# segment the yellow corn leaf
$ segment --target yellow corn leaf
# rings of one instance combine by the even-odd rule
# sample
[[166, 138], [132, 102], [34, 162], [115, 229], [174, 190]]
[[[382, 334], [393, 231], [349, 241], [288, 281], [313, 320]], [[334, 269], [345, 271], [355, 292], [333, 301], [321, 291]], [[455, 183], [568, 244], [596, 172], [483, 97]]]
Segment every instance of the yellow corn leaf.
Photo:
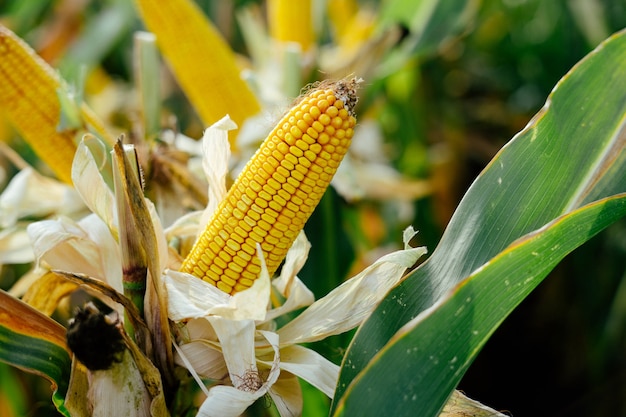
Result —
[[294, 42], [300, 44], [303, 51], [308, 50], [313, 43], [313, 33], [312, 10], [311, 0], [301, 0], [297, 1], [289, 0], [270, 0], [268, 3], [268, 19], [271, 36], [275, 39], [282, 42]]
[[[64, 83], [57, 73], [45, 62], [23, 41], [5, 27], [0, 24], [0, 109], [6, 113], [10, 121], [35, 152], [52, 170], [59, 179], [71, 185], [71, 168], [76, 145], [74, 138], [78, 132], [74, 130], [58, 130], [61, 114], [61, 105], [58, 98], [58, 91], [64, 87]], [[114, 141], [105, 129], [103, 124], [84, 103], [79, 109], [82, 122], [90, 129], [110, 143]]]
[[192, 0], [172, 0], [164, 2], [157, 2], [150, 0], [137, 0], [137, 4], [146, 27], [156, 35], [158, 45], [173, 71], [181, 87], [205, 124], [211, 125], [228, 113], [235, 122], [240, 125], [249, 117], [260, 111], [260, 104], [246, 83], [241, 79], [233, 51], [215, 28]]

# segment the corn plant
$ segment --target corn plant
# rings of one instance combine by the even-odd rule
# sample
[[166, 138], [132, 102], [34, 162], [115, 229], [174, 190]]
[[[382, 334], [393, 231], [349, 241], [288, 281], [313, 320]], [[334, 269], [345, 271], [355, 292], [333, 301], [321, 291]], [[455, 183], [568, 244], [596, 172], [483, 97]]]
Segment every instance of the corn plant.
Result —
[[[328, 17], [333, 20], [339, 58], [316, 62], [333, 80], [312, 83], [270, 129], [262, 128], [260, 110], [277, 96], [296, 96], [304, 81], [316, 77], [309, 64], [315, 57], [313, 2], [268, 1], [268, 31], [264, 32], [257, 8], [244, 9], [238, 16], [253, 61], [254, 75], [244, 81], [234, 52], [192, 0], [178, 0], [160, 3], [137, 0], [133, 10], [127, 2], [112, 2], [109, 14], [128, 27], [135, 13], [154, 34], [136, 35], [135, 70], [139, 93], [139, 120], [121, 136], [82, 100], [82, 91], [71, 85], [9, 28], [0, 25], [0, 107], [35, 155], [24, 158], [8, 149], [4, 151], [19, 170], [0, 197], [8, 244], [3, 259], [31, 265], [10, 292], [0, 292], [0, 360], [51, 381], [53, 406], [65, 416], [269, 415], [396, 416], [478, 416], [503, 415], [454, 391], [466, 370], [501, 323], [567, 254], [625, 215], [624, 149], [626, 33], [610, 36], [560, 80], [537, 115], [498, 152], [469, 188], [429, 258], [416, 267], [427, 248], [411, 246], [417, 232], [408, 226], [400, 238], [404, 245], [368, 264], [318, 299], [298, 277], [312, 249], [303, 229], [331, 183], [348, 198], [354, 198], [349, 145], [360, 137], [357, 120], [373, 106], [367, 93], [416, 58], [432, 55], [446, 42], [461, 35], [476, 12], [479, 3], [424, 2], [416, 7], [400, 0], [385, 3], [375, 27], [380, 31], [356, 51], [347, 46], [360, 25], [355, 2], [341, 1], [328, 5]], [[161, 129], [158, 63], [155, 42], [206, 129], [198, 142]], [[315, 350], [315, 342], [356, 329], [339, 365]], [[74, 81], [80, 71], [73, 58], [95, 66], [98, 56], [79, 44], [59, 68]], [[66, 299], [79, 295], [92, 300], [73, 309], [73, 318], [61, 324], [50, 316], [67, 314]], [[266, 137], [248, 162], [244, 126], [252, 126], [254, 144]], [[243, 167], [230, 186], [231, 151]], [[314, 388], [329, 399], [309, 403]], [[354, 16], [352, 32], [343, 26]], [[409, 33], [403, 39], [398, 24]], [[27, 248], [18, 245], [28, 236]]]

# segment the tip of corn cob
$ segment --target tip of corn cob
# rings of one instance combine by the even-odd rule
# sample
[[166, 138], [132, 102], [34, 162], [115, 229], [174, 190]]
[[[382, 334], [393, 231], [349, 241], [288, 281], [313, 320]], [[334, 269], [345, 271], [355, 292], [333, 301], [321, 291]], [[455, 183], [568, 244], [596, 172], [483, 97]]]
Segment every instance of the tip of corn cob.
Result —
[[214, 213], [205, 230], [200, 236], [180, 269], [204, 280], [231, 294], [249, 288], [260, 274], [261, 265], [256, 253], [256, 244], [261, 245], [269, 274], [274, 274], [299, 233], [321, 199], [349, 146], [356, 122], [354, 108], [358, 100], [356, 93], [361, 79], [353, 78], [313, 85], [281, 119], [246, 166]]
[[355, 108], [358, 101], [358, 97], [357, 92], [363, 79], [359, 77], [350, 77], [338, 80], [324, 80], [319, 82], [313, 83], [309, 86], [305, 87], [302, 94], [296, 101], [296, 104], [309, 94], [321, 90], [334, 90], [336, 99], [342, 101], [344, 107], [350, 116], [355, 116]]

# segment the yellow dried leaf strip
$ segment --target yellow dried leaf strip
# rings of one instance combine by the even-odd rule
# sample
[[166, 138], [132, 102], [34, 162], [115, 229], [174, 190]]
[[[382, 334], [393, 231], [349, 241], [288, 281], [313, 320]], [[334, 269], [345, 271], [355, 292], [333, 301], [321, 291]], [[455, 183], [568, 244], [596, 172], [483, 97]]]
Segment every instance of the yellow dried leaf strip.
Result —
[[21, 300], [47, 316], [51, 316], [58, 307], [61, 300], [69, 295], [78, 288], [77, 284], [68, 281], [62, 277], [52, 272], [47, 272], [32, 284], [27, 290]]
[[309, 50], [314, 41], [312, 10], [311, 0], [300, 0], [296, 1], [290, 0], [270, 0], [268, 3], [268, 22], [271, 36], [275, 39], [282, 42], [294, 42], [300, 44], [303, 51]]
[[256, 254], [256, 243], [261, 245], [270, 275], [274, 274], [295, 239], [319, 202], [348, 148], [356, 121], [353, 110], [356, 100], [357, 79], [319, 86], [310, 92], [284, 116], [248, 163], [216, 210], [204, 231], [183, 263], [181, 270], [208, 281], [225, 292], [232, 294], [250, 287], [260, 272], [260, 262]]
[[[5, 27], [0, 24], [0, 109], [7, 114], [10, 121], [35, 152], [52, 170], [58, 178], [71, 185], [71, 168], [76, 146], [74, 139], [75, 131], [58, 131], [61, 109], [56, 90], [62, 87], [62, 81], [56, 72], [45, 62], [23, 41]], [[81, 115], [87, 124], [97, 133], [106, 140], [110, 140], [110, 135], [106, 132], [103, 124], [84, 104], [81, 108]]]
[[210, 125], [223, 117], [226, 111], [240, 127], [247, 118], [260, 112], [260, 104], [248, 86], [242, 78], [233, 52], [217, 30], [192, 0], [171, 0], [163, 2], [148, 0], [136, 0], [137, 4], [146, 27], [157, 36], [157, 44], [173, 71], [181, 87], [205, 124]]

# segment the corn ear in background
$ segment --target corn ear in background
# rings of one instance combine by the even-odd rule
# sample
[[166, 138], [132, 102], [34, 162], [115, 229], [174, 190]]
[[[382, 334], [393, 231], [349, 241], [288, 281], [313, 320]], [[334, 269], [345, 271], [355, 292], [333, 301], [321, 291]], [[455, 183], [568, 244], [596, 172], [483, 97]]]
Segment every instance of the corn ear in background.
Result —
[[156, 35], [158, 46], [172, 69], [181, 87], [205, 124], [209, 126], [224, 116], [224, 103], [228, 104], [230, 116], [240, 127], [247, 118], [260, 112], [260, 105], [248, 86], [242, 79], [233, 52], [217, 30], [193, 1], [187, 0], [171, 0], [163, 2], [157, 2], [149, 0], [137, 0], [136, 2], [147, 29]]
[[287, 0], [268, 0], [268, 19], [270, 34], [274, 39], [283, 42], [293, 42], [299, 44], [303, 51], [306, 51], [313, 45], [314, 39], [312, 8], [311, 0], [301, 0], [297, 1]]
[[[61, 181], [71, 184], [71, 168], [76, 146], [74, 138], [78, 130], [58, 130], [61, 117], [61, 105], [58, 98], [58, 93], [67, 88], [56, 72], [45, 62], [23, 41], [7, 28], [0, 24], [0, 109], [6, 113], [10, 121], [34, 151], [50, 168]], [[84, 103], [77, 108], [84, 124], [108, 142], [112, 143], [111, 137], [106, 131], [102, 123]]]

